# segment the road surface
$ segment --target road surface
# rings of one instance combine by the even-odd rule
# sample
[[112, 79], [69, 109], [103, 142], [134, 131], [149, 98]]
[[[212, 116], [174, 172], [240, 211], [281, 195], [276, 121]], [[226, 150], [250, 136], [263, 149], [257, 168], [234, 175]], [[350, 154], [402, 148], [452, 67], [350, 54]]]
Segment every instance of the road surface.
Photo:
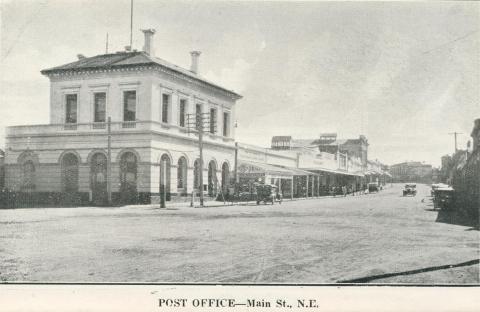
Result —
[[248, 283], [326, 283], [349, 282], [435, 284], [453, 283], [458, 284], [479, 283], [479, 231], [468, 227], [436, 222], [437, 212], [432, 210], [428, 186], [419, 185], [417, 197], [401, 197], [401, 185], [395, 185], [377, 194], [292, 201], [274, 205], [251, 205], [205, 208], [183, 208], [163, 210], [149, 207], [93, 208], [49, 208], [0, 210], [0, 281], [84, 282], [161, 282]]

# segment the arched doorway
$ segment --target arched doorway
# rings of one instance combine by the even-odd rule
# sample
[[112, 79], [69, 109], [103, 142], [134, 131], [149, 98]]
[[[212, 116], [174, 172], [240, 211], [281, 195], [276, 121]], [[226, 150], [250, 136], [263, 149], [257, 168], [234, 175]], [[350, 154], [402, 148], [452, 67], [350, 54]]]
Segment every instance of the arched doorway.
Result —
[[137, 158], [135, 154], [131, 152], [126, 152], [122, 154], [120, 161], [120, 199], [121, 203], [126, 204], [132, 204], [137, 202]]
[[202, 174], [201, 166], [200, 161], [199, 159], [196, 159], [194, 163], [194, 191], [195, 189], [198, 193], [201, 189], [200, 182], [200, 174]]
[[170, 192], [170, 184], [171, 178], [170, 174], [171, 168], [171, 163], [170, 158], [167, 154], [163, 154], [160, 160], [160, 187], [159, 189], [161, 198], [163, 196], [165, 200], [166, 201], [170, 201], [171, 197]]
[[36, 187], [35, 178], [35, 167], [34, 162], [30, 160], [23, 163], [23, 176], [22, 191], [29, 192], [30, 192], [34, 191]]
[[218, 185], [216, 176], [217, 168], [215, 161], [211, 160], [209, 163], [208, 168], [208, 194], [211, 198], [212, 197], [216, 196], [217, 190]]
[[179, 195], [182, 195], [187, 193], [187, 163], [186, 158], [182, 156], [182, 157], [179, 158], [177, 165], [177, 188]]
[[102, 153], [95, 153], [91, 159], [91, 165], [90, 172], [91, 182], [92, 200], [93, 204], [98, 205], [106, 205], [108, 200], [107, 187], [107, 160], [106, 156]]
[[62, 158], [61, 166], [62, 172], [62, 191], [66, 194], [70, 195], [74, 195], [78, 192], [79, 188], [79, 159], [75, 154], [71, 153], [66, 153]]
[[221, 182], [222, 190], [224, 194], [227, 194], [229, 184], [230, 176], [229, 166], [227, 162], [224, 162], [222, 166], [222, 178]]

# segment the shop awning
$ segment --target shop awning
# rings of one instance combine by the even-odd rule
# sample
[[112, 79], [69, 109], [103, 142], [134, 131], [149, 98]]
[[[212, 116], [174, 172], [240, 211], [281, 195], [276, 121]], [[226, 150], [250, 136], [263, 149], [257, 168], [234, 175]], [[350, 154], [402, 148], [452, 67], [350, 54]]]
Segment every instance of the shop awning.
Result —
[[385, 173], [374, 170], [369, 170], [365, 172], [365, 175], [382, 175]]
[[284, 167], [287, 169], [292, 171], [294, 175], [299, 176], [308, 176], [306, 175], [313, 176], [319, 176], [319, 174], [315, 172], [310, 171], [297, 168], [288, 167]]
[[243, 175], [248, 175], [259, 174], [259, 173], [272, 175], [277, 176], [282, 176], [291, 177], [295, 175], [291, 170], [278, 166], [262, 163], [247, 161], [239, 160], [238, 170], [238, 174]]
[[319, 175], [318, 173], [296, 168], [274, 165], [270, 164], [247, 161], [239, 160], [238, 173], [242, 175], [252, 175], [261, 173], [276, 176], [285, 176], [289, 177], [296, 176], [314, 176]]
[[320, 172], [325, 172], [334, 174], [338, 174], [354, 176], [364, 177], [364, 174], [361, 172], [350, 172], [338, 170], [322, 168], [301, 168], [304, 170], [312, 171], [317, 173]]

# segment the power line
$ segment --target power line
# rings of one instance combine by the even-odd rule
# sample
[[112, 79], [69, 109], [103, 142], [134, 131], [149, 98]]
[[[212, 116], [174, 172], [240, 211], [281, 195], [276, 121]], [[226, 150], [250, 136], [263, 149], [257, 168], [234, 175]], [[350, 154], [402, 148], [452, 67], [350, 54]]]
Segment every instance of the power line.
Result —
[[474, 30], [474, 31], [468, 33], [462, 36], [445, 43], [438, 46], [432, 49], [426, 51], [421, 54], [426, 54], [431, 52], [442, 48], [446, 46], [454, 43], [461, 40], [466, 38], [478, 32], [478, 30]]

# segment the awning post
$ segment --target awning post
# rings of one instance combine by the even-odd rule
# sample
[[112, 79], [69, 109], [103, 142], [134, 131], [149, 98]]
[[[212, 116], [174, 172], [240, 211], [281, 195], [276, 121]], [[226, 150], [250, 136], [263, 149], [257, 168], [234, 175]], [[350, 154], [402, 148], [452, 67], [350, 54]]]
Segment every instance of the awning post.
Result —
[[291, 197], [291, 200], [293, 200], [293, 196], [294, 186], [293, 188], [294, 181], [293, 181], [294, 179], [292, 175], [291, 182], [291, 193], [290, 191], [291, 195], [290, 193]]

